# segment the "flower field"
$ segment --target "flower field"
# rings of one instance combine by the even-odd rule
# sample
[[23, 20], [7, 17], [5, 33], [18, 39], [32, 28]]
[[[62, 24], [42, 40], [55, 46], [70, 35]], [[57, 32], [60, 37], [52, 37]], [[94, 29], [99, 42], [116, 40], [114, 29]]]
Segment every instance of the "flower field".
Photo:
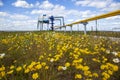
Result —
[[120, 80], [120, 41], [111, 41], [110, 39], [106, 38], [97, 38], [89, 35], [83, 35], [72, 33], [52, 32], [0, 32], [0, 80]]

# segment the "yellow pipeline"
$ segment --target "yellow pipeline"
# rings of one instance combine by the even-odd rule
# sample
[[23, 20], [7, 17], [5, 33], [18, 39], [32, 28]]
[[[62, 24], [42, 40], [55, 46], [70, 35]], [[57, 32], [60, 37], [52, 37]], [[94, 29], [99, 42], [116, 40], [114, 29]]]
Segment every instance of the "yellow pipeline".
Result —
[[64, 26], [55, 27], [58, 28], [68, 26], [73, 26], [71, 25], [82, 23], [91, 21], [100, 19], [114, 16], [119, 15], [120, 15], [120, 10], [118, 10], [104, 14], [93, 17], [82, 20], [78, 21], [68, 24], [67, 24]]

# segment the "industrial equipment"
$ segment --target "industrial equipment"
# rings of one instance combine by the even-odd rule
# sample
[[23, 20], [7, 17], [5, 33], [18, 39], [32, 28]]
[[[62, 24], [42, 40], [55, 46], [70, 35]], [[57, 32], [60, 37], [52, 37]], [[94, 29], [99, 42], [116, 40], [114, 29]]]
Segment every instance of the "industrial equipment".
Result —
[[65, 22], [64, 24], [64, 17], [60, 16], [54, 16], [56, 17], [52, 16], [46, 18], [45, 19], [46, 15], [45, 13], [41, 18], [38, 19], [37, 28], [38, 30], [40, 26], [40, 30], [43, 30], [43, 24], [47, 24], [47, 30], [49, 30], [49, 24], [51, 24], [50, 29], [51, 27], [52, 32], [54, 29], [54, 22], [55, 20], [59, 20], [60, 21], [60, 25], [58, 26], [64, 26]]

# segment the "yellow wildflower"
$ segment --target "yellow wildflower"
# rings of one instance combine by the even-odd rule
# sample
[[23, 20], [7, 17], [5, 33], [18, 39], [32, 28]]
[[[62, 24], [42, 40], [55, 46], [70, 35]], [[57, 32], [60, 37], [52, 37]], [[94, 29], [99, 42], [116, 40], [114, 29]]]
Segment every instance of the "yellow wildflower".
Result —
[[120, 53], [119, 51], [117, 56], [120, 57]]
[[10, 69], [14, 69], [15, 67], [16, 66], [12, 65], [11, 64]]
[[2, 39], [2, 43], [4, 44], [8, 44], [8, 41], [6, 39]]
[[28, 67], [31, 71], [33, 67], [33, 65], [30, 65]]
[[28, 69], [25, 69], [25, 72], [23, 73], [27, 73], [31, 70]]
[[58, 66], [58, 71], [61, 70], [62, 70], [62, 66]]
[[100, 60], [95, 58], [92, 58], [93, 61], [96, 62], [100, 63]]
[[103, 75], [106, 80], [110, 78], [110, 75], [105, 72], [103, 72], [102, 75], [102, 77]]
[[51, 54], [47, 55], [50, 57], [53, 55]]
[[44, 62], [42, 62], [41, 65], [44, 66], [47, 64]]
[[93, 73], [94, 78], [95, 77], [98, 77], [98, 74], [97, 73]]
[[79, 48], [75, 48], [74, 51], [75, 53], [78, 52]]
[[104, 51], [105, 51], [105, 48], [101, 47], [101, 50]]
[[100, 68], [101, 70], [105, 69], [106, 66], [105, 65], [101, 65]]
[[41, 64], [39, 64], [34, 67], [37, 69], [41, 69], [42, 68]]
[[33, 79], [36, 80], [38, 77], [38, 73], [34, 73], [32, 76]]
[[116, 65], [113, 66], [113, 71], [118, 71], [118, 66]]
[[48, 68], [49, 70], [49, 66], [45, 66], [46, 71]]
[[0, 74], [1, 77], [4, 77], [5, 76], [5, 72], [3, 70]]
[[39, 61], [40, 60], [45, 57], [42, 55], [39, 57]]
[[84, 71], [84, 75], [87, 75], [85, 76], [91, 75], [92, 76], [90, 71]]
[[13, 72], [13, 70], [12, 70], [8, 72], [6, 73], [8, 74], [12, 74]]
[[34, 61], [30, 64], [34, 66], [35, 64], [36, 66], [36, 61], [35, 63]]
[[81, 79], [82, 77], [82, 75], [80, 74], [76, 74], [75, 77], [75, 79]]
[[112, 75], [114, 73], [110, 70], [108, 70], [108, 74]]
[[25, 63], [23, 66], [24, 70], [26, 66], [26, 65]]
[[68, 61], [66, 64], [65, 62], [65, 67], [69, 67], [70, 65], [70, 63]]
[[22, 70], [22, 68], [20, 66], [16, 68], [16, 72], [17, 70], [18, 72]]
[[47, 60], [50, 61], [50, 58], [48, 56]]
[[82, 70], [85, 71], [89, 70], [89, 67], [88, 66], [84, 66]]
[[76, 69], [83, 69], [83, 65], [79, 64], [80, 65], [76, 65]]
[[0, 71], [4, 71], [5, 69], [5, 68], [2, 64], [2, 67], [0, 67]]

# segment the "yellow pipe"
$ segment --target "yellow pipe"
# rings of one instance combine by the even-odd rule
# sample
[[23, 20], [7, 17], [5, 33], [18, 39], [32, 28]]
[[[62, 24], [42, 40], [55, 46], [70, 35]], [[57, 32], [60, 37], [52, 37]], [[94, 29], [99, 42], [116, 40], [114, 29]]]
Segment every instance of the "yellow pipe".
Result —
[[[82, 23], [90, 21], [96, 20], [104, 18], [110, 17], [118, 15], [120, 15], [120, 10], [118, 10], [104, 14], [100, 15], [90, 18], [89, 18], [75, 22], [74, 22], [70, 24], [66, 24], [65, 26], [70, 26], [76, 24]], [[64, 26], [63, 25], [63, 27], [64, 27]]]

